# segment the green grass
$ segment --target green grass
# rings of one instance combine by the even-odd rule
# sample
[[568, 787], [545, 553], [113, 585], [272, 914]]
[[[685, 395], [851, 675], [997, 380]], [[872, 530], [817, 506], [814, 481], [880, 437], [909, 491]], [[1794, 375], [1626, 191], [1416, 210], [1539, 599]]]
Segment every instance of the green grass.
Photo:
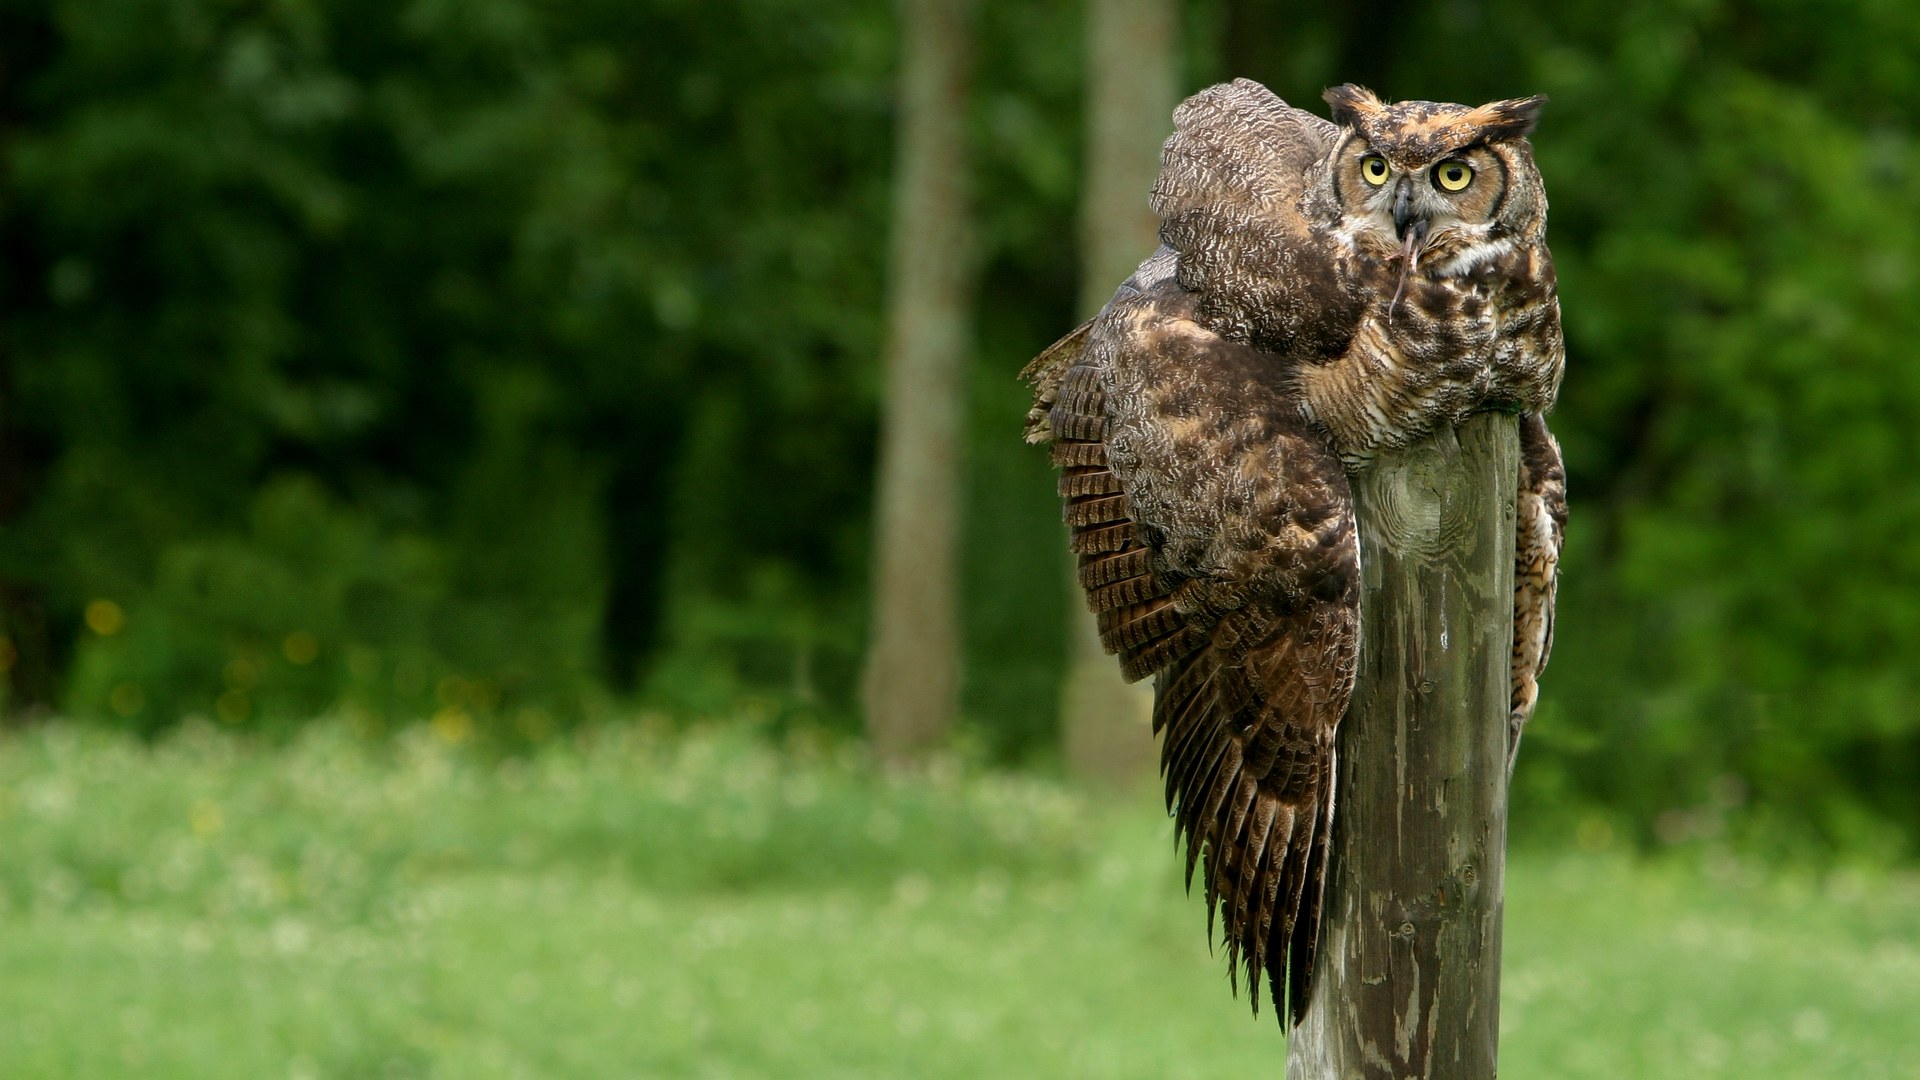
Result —
[[[58, 725], [0, 741], [0, 1077], [1154, 1077], [1278, 1076], [1285, 1046], [1277, 1027], [1229, 998], [1221, 960], [1208, 956], [1199, 902], [1181, 894], [1167, 824], [1146, 796], [1119, 804], [1044, 780], [944, 766], [913, 782], [884, 782], [836, 752], [796, 745], [777, 752], [742, 734], [667, 735], [643, 726], [603, 728], [504, 764], [422, 732], [373, 748], [328, 724], [279, 749], [192, 729], [151, 748], [116, 734]], [[1905, 873], [1771, 871], [1703, 850], [1642, 862], [1608, 852], [1517, 852], [1509, 869], [1502, 1074], [1519, 1078], [1920, 1078], [1920, 879]]]

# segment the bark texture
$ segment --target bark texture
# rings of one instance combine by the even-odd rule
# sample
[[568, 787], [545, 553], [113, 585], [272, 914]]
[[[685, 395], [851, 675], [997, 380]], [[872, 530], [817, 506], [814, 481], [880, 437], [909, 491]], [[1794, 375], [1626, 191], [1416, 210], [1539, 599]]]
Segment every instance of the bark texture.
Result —
[[[1158, 169], [1161, 143], [1171, 128], [1171, 113], [1176, 102], [1177, 20], [1172, 0], [1089, 0], [1085, 7], [1087, 56], [1086, 107], [1087, 138], [1081, 208], [1081, 309], [1088, 314], [1098, 311], [1157, 244], [1158, 219], [1147, 202]], [[1068, 665], [1061, 702], [1065, 759], [1076, 776], [1122, 786], [1150, 774], [1156, 757], [1151, 733], [1152, 689], [1147, 683], [1128, 685], [1104, 649], [1069, 562], [1067, 574], [1070, 613]]]
[[972, 32], [969, 3], [937, 0], [903, 0], [899, 135], [891, 240], [887, 344], [875, 515], [872, 633], [863, 687], [869, 738], [886, 761], [908, 761], [947, 736], [957, 708], [960, 654], [957, 614], [957, 531], [965, 359], [970, 346], [968, 316], [974, 272], [970, 236], [966, 108]]
[[1496, 1075], [1507, 790], [1506, 755], [1518, 438], [1513, 416], [1482, 414], [1377, 464], [1354, 478], [1363, 577], [1361, 662], [1352, 704], [1338, 734], [1338, 797], [1318, 959], [1308, 1011], [1289, 1039], [1288, 1080], [1488, 1080]]

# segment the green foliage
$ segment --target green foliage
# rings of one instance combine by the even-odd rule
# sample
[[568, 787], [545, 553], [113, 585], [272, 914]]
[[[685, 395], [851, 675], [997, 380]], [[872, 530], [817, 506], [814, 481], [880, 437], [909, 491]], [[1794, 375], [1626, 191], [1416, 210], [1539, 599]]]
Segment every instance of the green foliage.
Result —
[[[480, 731], [523, 737], [627, 694], [687, 717], [758, 711], [778, 726], [850, 728], [864, 637], [866, 541], [897, 47], [888, 5], [500, 0], [233, 4], [225, 0], [7, 0], [0, 26], [0, 604], [48, 611], [63, 708], [155, 730], [190, 715], [284, 725], [334, 707], [371, 725], [436, 709]], [[1910, 852], [1919, 815], [1920, 496], [1900, 475], [1920, 454], [1920, 368], [1913, 365], [1920, 167], [1911, 114], [1920, 13], [1878, 0], [1814, 7], [1786, 2], [1361, 4], [1289, 20], [1246, 0], [1197, 0], [1184, 10], [1190, 86], [1245, 73], [1308, 105], [1327, 84], [1356, 78], [1389, 95], [1475, 101], [1541, 91], [1553, 98], [1538, 135], [1572, 356], [1559, 412], [1575, 504], [1556, 654], [1518, 780], [1521, 805], [1570, 820], [1603, 803], [1644, 839], [1725, 825], [1770, 843]], [[965, 523], [968, 737], [1002, 760], [1032, 759], [1050, 747], [1065, 603], [1060, 534], [1044, 461], [1017, 441], [1020, 362], [1074, 323], [1082, 31], [1072, 6], [983, 5], [974, 84], [980, 280]], [[123, 616], [106, 635], [84, 619], [97, 600]]]
[[[324, 721], [278, 747], [195, 723], [149, 743], [120, 732], [55, 723], [0, 744], [0, 1035], [9, 1078], [91, 1076], [806, 1077], [1196, 1077], [1273, 1073], [1285, 1052], [1278, 1027], [1231, 999], [1197, 899], [1182, 893], [1166, 821], [1148, 794], [1120, 805], [1036, 779], [946, 761], [918, 782], [885, 781], [835, 745], [793, 742], [777, 750], [732, 728], [670, 738], [658, 723], [587, 728], [520, 758], [494, 759], [424, 726], [372, 744]], [[1842, 870], [1819, 878], [1759, 870], [1715, 846], [1687, 845], [1660, 862], [1523, 847], [1508, 872], [1502, 1055], [1506, 1073], [1575, 1078], [1910, 1077], [1920, 996], [1920, 883], [1907, 874]]]
[[[260, 688], [261, 702], [303, 717], [329, 699], [412, 711], [423, 687], [451, 678], [499, 683], [501, 699], [575, 713], [589, 684], [628, 685], [682, 624], [714, 605], [843, 629], [817, 635], [853, 666], [844, 595], [857, 591], [877, 270], [879, 197], [886, 180], [886, 25], [874, 17], [825, 22], [776, 5], [446, 4], [233, 6], [214, 0], [15, 6], [6, 40], [5, 230], [18, 256], [7, 267], [9, 441], [45, 455], [29, 503], [2, 536], [7, 574], [46, 594], [61, 638], [79, 641], [64, 704], [97, 713], [116, 686], [146, 724], [166, 723], [235, 688], [217, 672], [252, 665], [293, 631], [320, 634], [323, 658], [296, 689]], [[96, 647], [79, 628], [82, 608], [100, 598], [122, 607], [138, 640]], [[735, 583], [770, 574], [805, 583], [796, 593], [742, 594]], [[382, 654], [330, 688], [320, 679], [365, 646]], [[303, 540], [271, 525], [292, 512], [321, 535]]]
[[[1519, 805], [1548, 816], [1601, 802], [1642, 837], [1732, 828], [1773, 849], [1827, 846], [1912, 852], [1920, 813], [1920, 646], [1920, 494], [1897, 478], [1920, 454], [1920, 370], [1907, 360], [1920, 313], [1909, 301], [1920, 266], [1920, 229], [1906, 208], [1920, 198], [1920, 156], [1911, 113], [1920, 10], [1871, 0], [1818, 8], [1789, 3], [1531, 4], [1491, 1], [1442, 7], [1375, 6], [1362, 33], [1334, 17], [1299, 34], [1238, 37], [1197, 81], [1249, 73], [1301, 104], [1332, 83], [1358, 79], [1391, 96], [1471, 101], [1545, 92], [1551, 100], [1533, 143], [1553, 203], [1549, 220], [1569, 343], [1568, 377], [1552, 422], [1565, 447], [1572, 507], [1554, 656], [1516, 778]], [[1222, 3], [1224, 27], [1247, 27], [1256, 5]]]
[[[480, 720], [517, 718], [524, 726], [556, 701], [579, 701], [591, 685], [581, 660], [594, 650], [600, 577], [590, 554], [572, 561], [539, 559], [543, 550], [593, 550], [580, 539], [592, 531], [582, 500], [563, 491], [544, 492], [545, 513], [498, 523], [495, 544], [520, 547], [518, 563], [473, 558], [485, 548], [459, 546], [434, 537], [382, 532], [365, 512], [341, 505], [307, 477], [286, 475], [260, 489], [244, 533], [179, 543], [162, 552], [150, 588], [110, 634], [88, 633], [80, 644], [69, 680], [69, 702], [82, 712], [115, 715], [148, 730], [174, 723], [182, 710], [236, 724], [310, 716], [337, 705], [377, 725], [384, 716], [428, 713], [437, 705]], [[519, 603], [528, 592], [553, 599], [551, 606]]]
[[1900, 100], [1914, 92], [1909, 69], [1880, 61], [1920, 45], [1920, 13], [1894, 5], [1859, 4], [1837, 23], [1809, 23], [1799, 6], [1707, 4], [1631, 9], [1622, 19], [1568, 11], [1538, 33], [1525, 76], [1555, 99], [1537, 143], [1554, 201], [1553, 238], [1567, 316], [1571, 368], [1559, 416], [1576, 506], [1551, 708], [1539, 728], [1580, 734], [1583, 751], [1555, 754], [1555, 734], [1542, 739], [1543, 771], [1567, 770], [1581, 787], [1647, 820], [1712, 802], [1714, 786], [1743, 788], [1779, 832], [1852, 845], [1911, 847], [1920, 804], [1920, 680], [1909, 658], [1920, 650], [1920, 547], [1908, 541], [1920, 521], [1920, 497], [1893, 478], [1919, 456], [1920, 372], [1906, 359], [1920, 316], [1909, 300], [1920, 268], [1920, 226], [1899, 208], [1920, 200], [1920, 149]]

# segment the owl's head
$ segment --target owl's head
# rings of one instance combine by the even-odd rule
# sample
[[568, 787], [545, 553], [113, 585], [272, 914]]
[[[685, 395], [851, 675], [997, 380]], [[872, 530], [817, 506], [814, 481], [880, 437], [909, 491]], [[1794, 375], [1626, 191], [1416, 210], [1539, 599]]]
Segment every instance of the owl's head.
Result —
[[1498, 101], [1476, 107], [1423, 101], [1385, 103], [1365, 88], [1349, 84], [1329, 89], [1324, 95], [1340, 134], [1324, 164], [1318, 201], [1340, 231], [1365, 255], [1406, 260], [1403, 265], [1441, 276], [1467, 272], [1514, 244], [1542, 238], [1547, 200], [1526, 139], [1546, 99], [1539, 96]]

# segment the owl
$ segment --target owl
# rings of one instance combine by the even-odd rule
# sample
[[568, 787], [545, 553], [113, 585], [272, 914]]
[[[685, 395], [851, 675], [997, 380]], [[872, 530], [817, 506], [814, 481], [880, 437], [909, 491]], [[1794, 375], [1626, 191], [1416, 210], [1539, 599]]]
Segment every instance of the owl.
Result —
[[1169, 806], [1185, 845], [1188, 886], [1200, 866], [1208, 913], [1223, 920], [1231, 974], [1244, 968], [1256, 1014], [1263, 971], [1276, 1012], [1300, 1022], [1314, 960], [1335, 798], [1334, 739], [1354, 686], [1360, 637], [1360, 557], [1350, 479], [1378, 458], [1483, 409], [1518, 413], [1521, 437], [1509, 763], [1548, 655], [1565, 508], [1560, 451], [1541, 419], [1556, 397], [1565, 361], [1554, 272], [1544, 238], [1547, 200], [1527, 142], [1544, 98], [1509, 99], [1476, 107], [1420, 101], [1389, 103], [1352, 84], [1327, 91], [1331, 122], [1289, 106], [1262, 85], [1244, 79], [1205, 90], [1180, 105], [1149, 202], [1161, 219], [1160, 243], [1097, 316], [1042, 353], [1024, 372], [1036, 390], [1028, 441], [1050, 443], [1080, 581], [1104, 642], [1129, 679], [1155, 678], [1154, 718]]

